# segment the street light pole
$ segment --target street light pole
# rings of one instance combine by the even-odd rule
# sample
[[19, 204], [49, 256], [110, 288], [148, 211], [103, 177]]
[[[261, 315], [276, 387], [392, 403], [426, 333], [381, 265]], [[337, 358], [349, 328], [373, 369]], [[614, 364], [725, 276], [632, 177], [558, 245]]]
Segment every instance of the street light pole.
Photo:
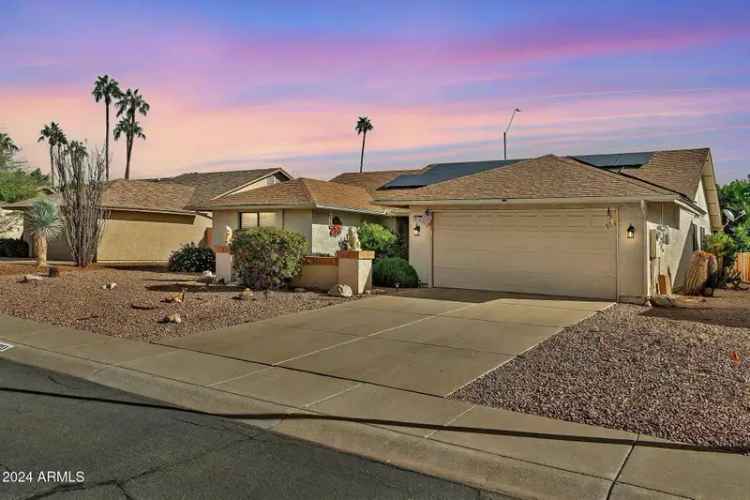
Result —
[[518, 108], [515, 108], [512, 113], [510, 119], [506, 128], [503, 134], [503, 142], [504, 156], [504, 160], [507, 160], [507, 135], [511, 127], [514, 118], [517, 113], [522, 111]]

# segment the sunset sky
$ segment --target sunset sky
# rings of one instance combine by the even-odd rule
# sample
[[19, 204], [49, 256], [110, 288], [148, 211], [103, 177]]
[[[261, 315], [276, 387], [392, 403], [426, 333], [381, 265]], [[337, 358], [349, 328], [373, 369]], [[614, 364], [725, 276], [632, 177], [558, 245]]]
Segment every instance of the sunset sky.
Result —
[[[366, 170], [418, 168], [432, 162], [502, 158], [501, 133], [514, 106], [522, 109], [511, 131], [510, 155], [520, 157], [711, 146], [720, 182], [750, 174], [750, 10], [747, 1], [605, 1], [339, 2], [120, 1], [104, 2], [4, 0], [0, 25], [0, 127], [23, 148], [22, 155], [33, 165], [49, 169], [47, 148], [35, 141], [42, 126], [53, 120], [61, 123], [68, 136], [99, 146], [104, 142], [104, 106], [94, 102], [90, 91], [96, 76], [107, 72], [124, 87], [139, 88], [151, 105], [150, 115], [141, 119], [148, 140], [135, 143], [132, 168], [135, 177], [171, 176], [183, 172], [285, 166], [293, 175], [328, 179], [340, 172], [358, 170], [360, 140], [353, 129], [358, 115], [368, 115], [376, 128], [368, 136]], [[126, 147], [123, 140], [113, 145], [115, 175], [122, 176]]]

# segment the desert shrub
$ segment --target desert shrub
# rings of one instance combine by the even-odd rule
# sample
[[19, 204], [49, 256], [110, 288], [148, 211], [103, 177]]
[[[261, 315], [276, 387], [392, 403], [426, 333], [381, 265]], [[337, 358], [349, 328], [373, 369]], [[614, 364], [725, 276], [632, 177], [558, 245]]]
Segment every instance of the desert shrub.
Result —
[[255, 289], [274, 289], [284, 287], [293, 278], [301, 272], [304, 256], [307, 246], [307, 241], [301, 234], [273, 227], [263, 227], [237, 232], [230, 245], [230, 249], [233, 256], [233, 266], [243, 285]]
[[169, 271], [176, 272], [202, 272], [208, 270], [215, 271], [215, 255], [212, 249], [199, 246], [192, 242], [184, 245], [170, 255], [168, 266]]
[[19, 258], [25, 258], [29, 256], [29, 250], [28, 243], [22, 239], [4, 238], [0, 240], [0, 257]]
[[376, 258], [389, 257], [399, 257], [406, 258], [405, 251], [406, 247], [397, 234], [388, 228], [376, 223], [365, 222], [357, 227], [357, 231], [362, 249], [374, 251]]
[[418, 276], [414, 268], [405, 259], [398, 257], [385, 257], [374, 261], [373, 268], [373, 283], [377, 286], [396, 286], [396, 284], [403, 288], [412, 288], [420, 286]]

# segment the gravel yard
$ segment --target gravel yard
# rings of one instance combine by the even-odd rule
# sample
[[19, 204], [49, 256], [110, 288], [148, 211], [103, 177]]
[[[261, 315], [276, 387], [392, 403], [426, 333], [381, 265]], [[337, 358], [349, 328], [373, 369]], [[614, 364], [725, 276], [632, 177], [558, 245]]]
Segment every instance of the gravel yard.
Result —
[[665, 309], [619, 304], [561, 332], [525, 354], [457, 391], [451, 397], [485, 405], [572, 421], [638, 432], [677, 441], [707, 446], [732, 448], [745, 453], [750, 452], [750, 292], [719, 290], [716, 298], [692, 299], [686, 308]]
[[[20, 274], [0, 276], [0, 313], [113, 336], [148, 341], [167, 336], [183, 336], [237, 324], [265, 319], [284, 314], [319, 308], [349, 300], [311, 291], [296, 293], [290, 291], [256, 292], [253, 300], [243, 301], [233, 299], [241, 289], [219, 285], [206, 286], [195, 281], [198, 275], [169, 273], [155, 270], [125, 270], [104, 268], [85, 272], [68, 271], [57, 278], [47, 278], [37, 283], [19, 283]], [[181, 304], [162, 302], [166, 299], [185, 289], [187, 299]], [[178, 312], [182, 320], [181, 324], [166, 324], [159, 321], [166, 316]], [[118, 285], [112, 290], [103, 290], [101, 286], [113, 282]]]

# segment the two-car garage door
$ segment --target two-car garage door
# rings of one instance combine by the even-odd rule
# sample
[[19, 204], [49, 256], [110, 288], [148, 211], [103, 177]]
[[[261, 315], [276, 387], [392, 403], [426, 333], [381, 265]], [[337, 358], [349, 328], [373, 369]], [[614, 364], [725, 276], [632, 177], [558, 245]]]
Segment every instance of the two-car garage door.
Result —
[[617, 253], [616, 230], [606, 209], [543, 209], [539, 210], [523, 210], [440, 212], [434, 214], [433, 229], [433, 282], [436, 287], [494, 290], [512, 292], [614, 299], [617, 293]]

